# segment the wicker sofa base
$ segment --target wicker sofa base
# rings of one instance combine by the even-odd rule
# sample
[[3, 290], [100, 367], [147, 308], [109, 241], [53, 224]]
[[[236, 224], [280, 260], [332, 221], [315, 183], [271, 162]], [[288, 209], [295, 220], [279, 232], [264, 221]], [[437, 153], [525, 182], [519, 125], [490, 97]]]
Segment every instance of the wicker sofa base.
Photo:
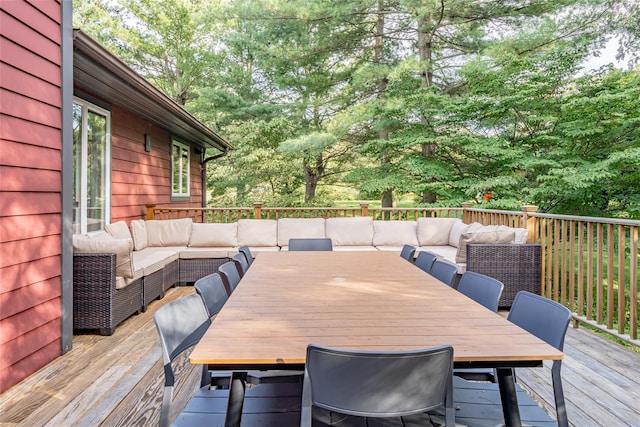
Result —
[[74, 329], [83, 330], [99, 330], [102, 335], [112, 335], [117, 325], [130, 316], [141, 311], [142, 307], [142, 278], [121, 289], [116, 289], [116, 254], [75, 254], [73, 258], [73, 319]]
[[182, 259], [179, 260], [179, 282], [192, 283], [203, 277], [217, 272], [219, 266], [231, 260], [228, 258], [204, 258]]
[[499, 308], [510, 308], [517, 293], [522, 290], [528, 291], [539, 295], [541, 291], [541, 245], [537, 244], [468, 244], [467, 249], [467, 261], [466, 270], [484, 274], [499, 280], [505, 285], [499, 303]]
[[143, 281], [142, 309], [142, 311], [146, 311], [148, 304], [155, 299], [164, 297], [164, 291], [163, 280], [164, 278], [163, 269], [162, 269], [148, 275], [144, 276]]

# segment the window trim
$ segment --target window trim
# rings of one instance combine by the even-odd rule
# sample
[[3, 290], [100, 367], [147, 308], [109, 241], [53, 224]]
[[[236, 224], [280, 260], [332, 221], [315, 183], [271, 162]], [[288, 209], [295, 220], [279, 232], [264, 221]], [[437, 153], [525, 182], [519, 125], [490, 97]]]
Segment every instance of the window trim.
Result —
[[[191, 181], [191, 148], [189, 145], [174, 139], [172, 139], [171, 150], [171, 199], [177, 201], [184, 201], [190, 199]], [[180, 150], [180, 159], [182, 159], [182, 155], [186, 152], [187, 159], [186, 163], [186, 178], [184, 175], [184, 171], [182, 169], [182, 162], [174, 158], [175, 149], [177, 146]], [[181, 190], [183, 187], [183, 179], [186, 179], [186, 192], [181, 191], [176, 193], [174, 190], [175, 187], [176, 167], [177, 165], [180, 169], [177, 176], [180, 180], [177, 187]]]
[[[91, 112], [104, 116], [106, 120], [104, 163], [104, 185], [105, 189], [104, 200], [104, 222], [105, 226], [111, 222], [111, 192], [112, 188], [111, 175], [111, 164], [112, 134], [111, 111], [98, 106], [84, 99], [74, 96], [73, 103], [81, 107], [82, 111], [81, 138], [81, 153], [82, 157], [80, 160], [81, 169], [80, 174], [81, 185], [80, 183], [80, 233], [85, 234], [95, 234], [105, 230], [103, 228], [98, 231], [88, 231], [86, 182], [87, 180], [87, 153], [88, 137], [87, 133], [88, 113]], [[75, 162], [73, 175], [75, 175]]]

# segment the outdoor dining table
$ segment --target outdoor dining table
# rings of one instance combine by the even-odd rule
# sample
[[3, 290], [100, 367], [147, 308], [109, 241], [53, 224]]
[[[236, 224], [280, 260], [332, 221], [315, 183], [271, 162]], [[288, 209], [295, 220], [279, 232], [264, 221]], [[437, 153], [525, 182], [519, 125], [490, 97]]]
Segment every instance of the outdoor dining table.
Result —
[[[497, 368], [506, 426], [521, 425], [512, 368], [541, 366], [543, 360], [562, 360], [562, 352], [427, 274], [394, 252], [376, 251], [288, 252], [260, 253], [190, 356], [190, 363], [208, 364], [210, 368], [243, 372], [254, 370], [304, 370], [307, 345], [311, 343], [340, 348], [381, 351], [417, 349], [449, 344], [454, 347], [454, 368], [488, 367]], [[233, 402], [234, 397], [241, 399], [244, 391], [232, 390], [229, 405], [241, 408], [242, 402]]]

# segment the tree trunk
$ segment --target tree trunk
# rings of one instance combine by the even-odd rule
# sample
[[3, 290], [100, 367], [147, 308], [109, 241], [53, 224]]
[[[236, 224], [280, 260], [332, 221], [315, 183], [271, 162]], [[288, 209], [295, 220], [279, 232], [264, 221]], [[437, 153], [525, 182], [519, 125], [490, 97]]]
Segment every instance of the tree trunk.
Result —
[[[322, 153], [313, 159], [305, 159], [303, 166], [305, 178], [305, 203], [308, 203], [315, 198], [318, 183], [324, 175], [325, 167], [323, 160]], [[309, 164], [313, 161], [314, 165]]]
[[[375, 49], [375, 62], [379, 65], [383, 63], [384, 57], [384, 34], [385, 24], [384, 1], [380, 0], [378, 2], [378, 10], [376, 30]], [[381, 202], [382, 207], [392, 207], [393, 199], [393, 191], [392, 187], [387, 189], [383, 190]], [[386, 97], [386, 91], [388, 83], [387, 78], [381, 78], [378, 82], [378, 98], [383, 99]], [[379, 130], [379, 139], [386, 141], [389, 141], [389, 133], [388, 128], [384, 127]], [[386, 152], [381, 155], [381, 165], [383, 172], [387, 163]]]

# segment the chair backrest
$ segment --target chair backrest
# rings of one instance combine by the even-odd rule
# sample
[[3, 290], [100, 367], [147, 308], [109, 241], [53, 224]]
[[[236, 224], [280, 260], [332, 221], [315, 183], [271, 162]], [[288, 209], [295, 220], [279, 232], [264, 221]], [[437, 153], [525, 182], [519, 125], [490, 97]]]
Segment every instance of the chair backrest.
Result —
[[208, 311], [209, 317], [216, 315], [224, 305], [228, 298], [227, 291], [222, 279], [218, 273], [214, 273], [197, 280], [194, 284], [196, 291], [202, 299]]
[[249, 265], [250, 267], [253, 262], [254, 258], [251, 252], [249, 247], [245, 245], [238, 247], [239, 252], [244, 254], [247, 261], [248, 267]]
[[232, 261], [235, 262], [237, 268], [241, 278], [242, 277], [243, 277], [247, 270], [249, 266], [245, 256], [243, 253], [238, 253], [232, 257]]
[[414, 255], [416, 250], [414, 246], [409, 245], [405, 244], [402, 249], [400, 255], [403, 258], [409, 261], [413, 262]]
[[558, 303], [542, 296], [525, 291], [521, 291], [516, 294], [507, 318], [508, 320], [524, 329], [558, 349], [562, 350], [567, 329], [571, 319], [571, 313], [569, 309]]
[[455, 277], [457, 273], [457, 266], [447, 261], [440, 259], [438, 259], [434, 262], [429, 274], [446, 284], [452, 286]]
[[437, 255], [431, 252], [425, 251], [419, 251], [417, 256], [415, 259], [414, 264], [425, 272], [429, 273], [434, 263], [437, 259]]
[[230, 295], [234, 291], [241, 279], [238, 269], [235, 262], [230, 261], [223, 264], [218, 267], [218, 272], [222, 279], [225, 286], [226, 286], [228, 295]]
[[[159, 335], [163, 360], [165, 378], [159, 426], [164, 427], [169, 425], [169, 418], [173, 393], [175, 375], [172, 365], [172, 361], [186, 350], [198, 343], [209, 326], [211, 321], [206, 308], [200, 296], [196, 294], [191, 294], [169, 303], [159, 308], [153, 317]], [[206, 385], [207, 377], [203, 372], [201, 386]]]
[[482, 274], [474, 272], [466, 271], [461, 277], [457, 287], [458, 291], [489, 309], [497, 312], [499, 300], [504, 288], [504, 284], [498, 280]]
[[333, 251], [331, 238], [290, 238], [288, 244], [288, 251]]
[[384, 417], [401, 416], [420, 413], [444, 406], [450, 408], [449, 412], [453, 415], [452, 390], [453, 348], [449, 345], [420, 350], [379, 352], [343, 350], [313, 345], [307, 347], [303, 393], [303, 418], [308, 416], [307, 410], [314, 405], [318, 407], [348, 415], [372, 417]]

